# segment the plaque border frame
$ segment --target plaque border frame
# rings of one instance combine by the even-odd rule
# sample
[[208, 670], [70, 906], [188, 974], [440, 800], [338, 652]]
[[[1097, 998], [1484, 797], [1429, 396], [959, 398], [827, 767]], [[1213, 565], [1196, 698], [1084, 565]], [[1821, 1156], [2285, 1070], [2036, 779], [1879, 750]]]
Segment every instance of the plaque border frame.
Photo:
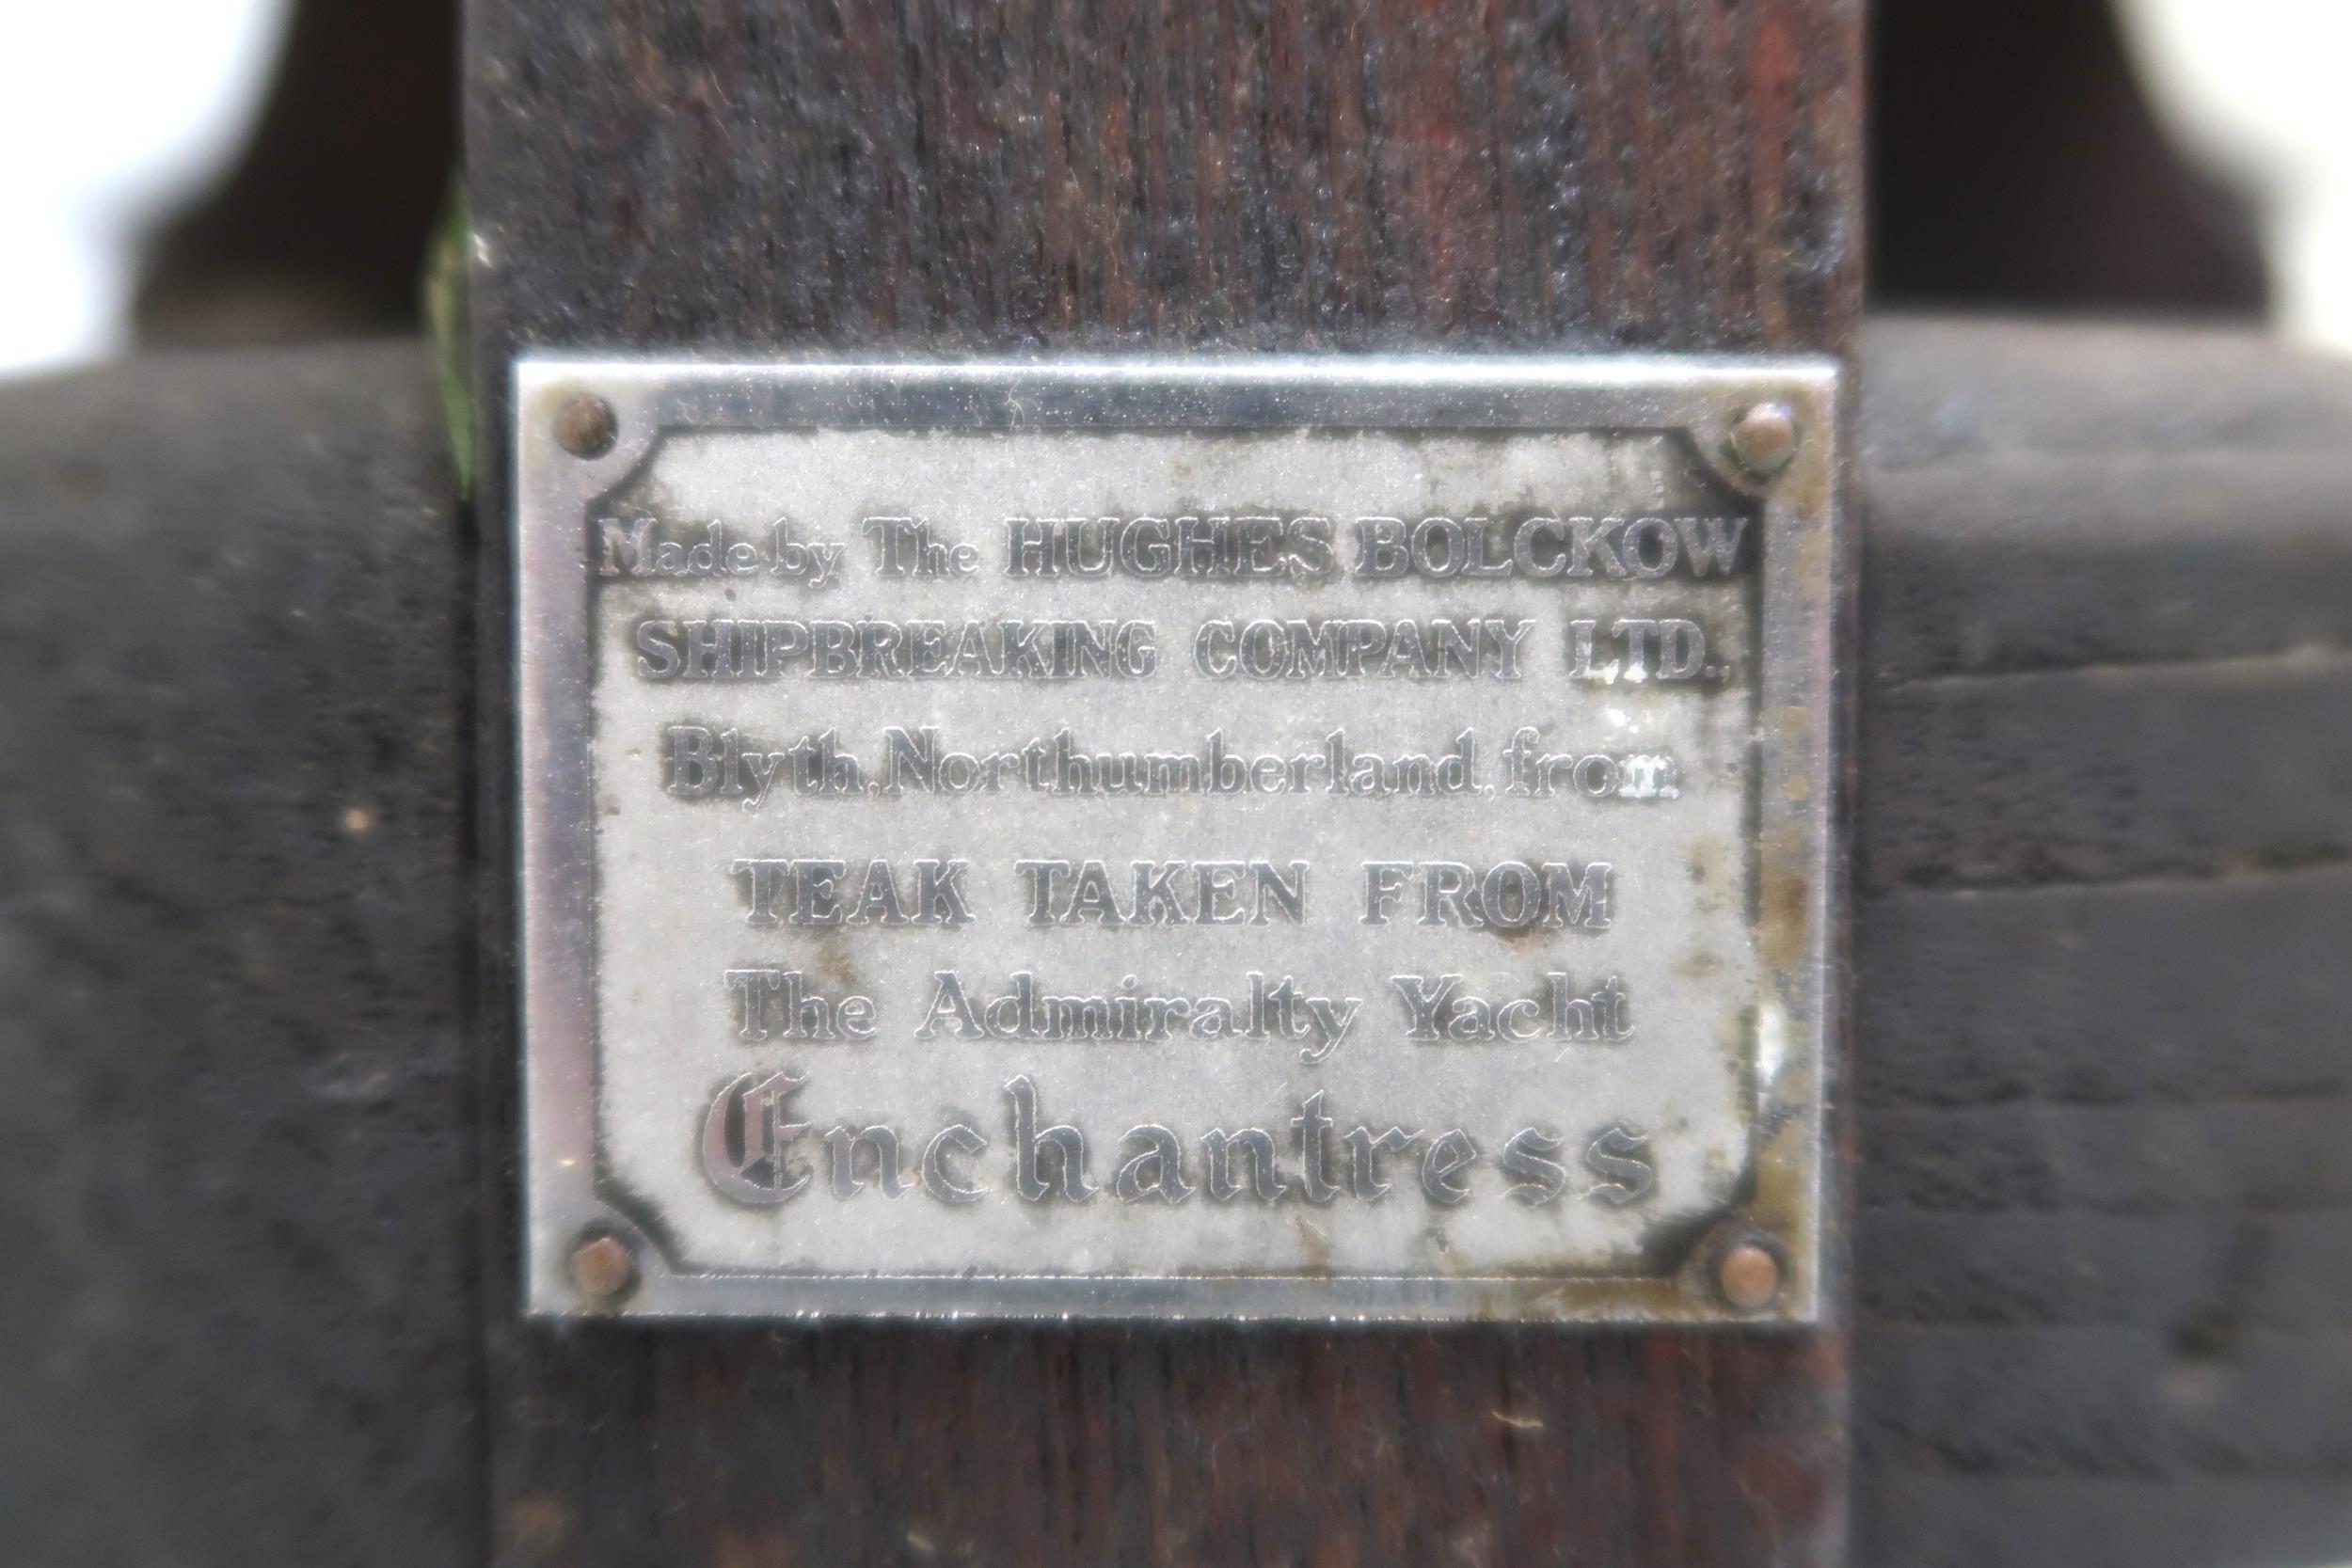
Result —
[[[1844, 951], [1841, 636], [1848, 558], [1840, 497], [1841, 369], [1821, 356], [1268, 356], [1131, 359], [759, 361], [535, 353], [513, 365], [515, 772], [523, 1296], [532, 1316], [792, 1321], [904, 1319], [956, 1323], [1040, 1323], [1079, 1320], [1807, 1325], [1826, 1316], [1836, 1188], [1825, 1133], [1826, 1098], [1843, 1007], [1829, 967]], [[1679, 1266], [1648, 1275], [906, 1275], [681, 1271], [657, 1232], [610, 1199], [597, 1178], [590, 628], [584, 513], [673, 431], [806, 427], [1240, 430], [1317, 425], [1373, 430], [1680, 432], [1722, 482], [1758, 500], [1765, 544], [1758, 638], [1758, 958], [1764, 989], [1778, 1000], [1781, 1028], [1757, 1032], [1742, 1200], [1674, 1239]], [[1731, 455], [1734, 422], [1760, 402], [1786, 404], [1801, 436], [1783, 467], [1758, 476]], [[1741, 1242], [1766, 1246], [1781, 1267], [1780, 1294], [1759, 1309], [1735, 1307], [1715, 1289], [1712, 1263]], [[602, 1233], [630, 1248], [633, 1275], [617, 1295], [591, 1298], [571, 1274], [574, 1246]], [[611, 405], [617, 438], [593, 456], [565, 450], [556, 435], [560, 411], [584, 392]]]

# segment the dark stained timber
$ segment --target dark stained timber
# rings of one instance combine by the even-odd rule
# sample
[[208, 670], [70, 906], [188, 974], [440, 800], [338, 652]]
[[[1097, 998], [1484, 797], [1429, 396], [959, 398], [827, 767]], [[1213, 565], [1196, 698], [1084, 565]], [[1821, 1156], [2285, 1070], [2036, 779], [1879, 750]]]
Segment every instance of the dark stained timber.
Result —
[[[1763, 350], [1850, 354], [1859, 304], [1858, 0], [1605, 0], [1597, 4], [935, 4], [474, 0], [469, 22], [467, 95], [480, 426], [500, 433], [508, 361], [528, 348], [906, 356], [1018, 352]], [[1278, 1331], [670, 1334], [528, 1329], [514, 1319], [510, 911], [493, 905], [485, 1045], [494, 1514], [504, 1561], [1349, 1561], [1830, 1562], [1841, 1554], [1845, 1376], [1836, 1335], [1316, 1334]], [[485, 562], [485, 648], [507, 648], [505, 562]], [[505, 672], [484, 670], [487, 754], [507, 756]], [[508, 863], [507, 805], [494, 791], [483, 825], [485, 864]], [[509, 492], [493, 446], [481, 515], [502, 520]]]
[[[1755, 1547], [1763, 1503], [1804, 1503], [1827, 1460], [1779, 1361], [1708, 1354], [1712, 1341], [1525, 1334], [669, 1334], [581, 1331], [488, 1371], [481, 1325], [510, 1331], [511, 1281], [485, 1298], [471, 1194], [512, 1191], [503, 1149], [479, 1148], [466, 1060], [498, 1015], [474, 998], [465, 960], [479, 878], [464, 792], [477, 761], [466, 692], [468, 546], [424, 356], [411, 346], [343, 345], [228, 356], [156, 356], [0, 392], [0, 522], [22, 564], [0, 583], [0, 655], [25, 670], [0, 772], [0, 1248], [8, 1259], [0, 1373], [0, 1560], [98, 1568], [151, 1560], [474, 1567], [487, 1555], [486, 1444], [504, 1446], [495, 1526], [509, 1560], [653, 1562], [1448, 1560], [1701, 1560], [1708, 1542]], [[2351, 970], [2352, 786], [2322, 755], [2342, 726], [2280, 727], [2232, 763], [2279, 813], [2213, 813], [2166, 781], [2181, 752], [2139, 745], [2165, 708], [2233, 678], [2252, 703], [2317, 690], [2352, 711], [2352, 373], [2234, 335], [1895, 325], [1869, 333], [1860, 478], [1867, 546], [1857, 973], [1854, 1501], [1856, 1561], [1942, 1568], [2243, 1568], [2352, 1556], [2352, 1218]], [[1931, 790], [1940, 691], [1981, 716], [2013, 787], [2106, 794], [2040, 867], [1981, 856]], [[1675, 1495], [1636, 1481], [1705, 1469], [1748, 1490]], [[2098, 709], [2047, 707], [2051, 682], [2107, 683]], [[1737, 1408], [1789, 1412], [1750, 1432], [1722, 1423]]]
[[1848, 0], [1501, 0], [1492, 4], [1079, 0], [883, 5], [868, 0], [628, 0], [589, 8], [559, 0], [475, 0], [469, 34], [468, 153], [483, 345], [931, 351], [1214, 346], [1279, 350], [1617, 348], [1845, 351], [1857, 317], [1859, 6]]

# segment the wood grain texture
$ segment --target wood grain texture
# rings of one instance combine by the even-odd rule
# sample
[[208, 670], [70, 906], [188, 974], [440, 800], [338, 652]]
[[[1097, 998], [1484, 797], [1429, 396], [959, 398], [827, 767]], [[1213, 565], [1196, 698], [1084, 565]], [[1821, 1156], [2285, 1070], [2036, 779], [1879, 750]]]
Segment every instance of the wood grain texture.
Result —
[[411, 343], [160, 356], [0, 389], [0, 538], [20, 565], [0, 578], [0, 663], [16, 673], [0, 704], [0, 1563], [106, 1568], [113, 1564], [477, 1563], [486, 1528], [473, 1137], [467, 580], [472, 576], [429, 376]]
[[[1651, 1478], [1717, 1465], [1753, 1489], [1809, 1485], [1809, 1416], [1776, 1366], [1692, 1360], [1677, 1341], [1531, 1336], [524, 1334], [469, 1227], [479, 1163], [509, 1202], [503, 1149], [478, 1148], [462, 1065], [478, 1030], [504, 1041], [497, 1011], [469, 999], [466, 586], [472, 576], [421, 352], [347, 345], [230, 357], [152, 359], [0, 391], [1, 652], [19, 669], [0, 765], [0, 1561], [95, 1568], [135, 1562], [479, 1568], [490, 1553], [485, 1446], [501, 1445], [497, 1530], [509, 1560], [660, 1562], [1269, 1561], [1692, 1560], [1759, 1521]], [[2352, 493], [2332, 480], [2352, 418], [2352, 372], [2232, 336], [1899, 325], [1867, 334], [1865, 838], [1898, 858], [1865, 864], [1856, 922], [1860, 1162], [1855, 1282], [1854, 1560], [1877, 1568], [2263, 1568], [2352, 1559], [2352, 868], [2326, 846], [2294, 865], [2257, 863], [2263, 816], [2152, 875], [2172, 836], [2156, 816], [2137, 848], [2097, 820], [2042, 873], [1931, 855], [1953, 843], [1929, 752], [1888, 741], [1923, 692], [2010, 693], [2004, 742], [2020, 778], [2062, 776], [2081, 745], [2162, 777], [2182, 756], [2113, 744], [2144, 729], [2136, 703], [2212, 657], [2259, 671], [2352, 645]], [[2265, 734], [2246, 762], [2296, 788], [2293, 816], [2352, 834], [2352, 777], [2310, 764], [2340, 724]], [[2048, 680], [2138, 674], [2058, 734], [2030, 722]], [[2236, 470], [2241, 504], [2189, 514], [2168, 464]], [[1754, 1402], [1800, 1444], [1724, 1431], [1721, 1415]], [[2142, 775], [2108, 781], [2124, 819]]]
[[2342, 364], [2224, 333], [1904, 323], [1871, 329], [1861, 476], [1868, 556], [1856, 875], [1856, 1093], [1862, 1142], [1856, 1244], [1856, 1558], [1924, 1568], [2090, 1568], [2340, 1561], [2352, 1550], [2352, 974], [2343, 959], [2352, 929], [2352, 377]]
[[931, 351], [1221, 346], [1278, 349], [1609, 347], [1842, 349], [1858, 309], [1858, 5], [1850, 0], [1009, 0], [1001, 4], [793, 0], [476, 0], [469, 25], [467, 151], [474, 223], [488, 260], [476, 277], [486, 343]]
[[[889, 6], [875, 0], [476, 0], [469, 17], [466, 95], [484, 432], [496, 440], [506, 359], [527, 346], [916, 355], [1009, 351], [1662, 349], [1847, 350], [1858, 318], [1858, 0], [1022, 0]], [[1836, 1337], [1230, 1331], [559, 1333], [490, 1317], [495, 1528], [508, 1563], [1102, 1562], [1759, 1564], [1835, 1561], [1842, 1540], [1845, 1372]], [[493, 1212], [511, 1224], [511, 1037], [488, 1041]], [[502, 646], [504, 576], [492, 559], [484, 645]], [[485, 668], [489, 754], [501, 755], [500, 669]], [[498, 864], [503, 806], [486, 796], [485, 843]], [[497, 1229], [489, 1266], [510, 1269], [511, 1233]], [[502, 516], [501, 475], [492, 467], [483, 504]]]

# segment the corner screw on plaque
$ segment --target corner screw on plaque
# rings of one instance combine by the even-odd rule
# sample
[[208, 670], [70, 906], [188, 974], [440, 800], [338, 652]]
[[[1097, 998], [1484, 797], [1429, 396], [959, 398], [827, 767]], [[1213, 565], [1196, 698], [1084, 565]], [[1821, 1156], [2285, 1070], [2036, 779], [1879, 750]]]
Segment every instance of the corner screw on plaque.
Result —
[[599, 456], [611, 449], [617, 435], [617, 420], [612, 406], [602, 399], [583, 392], [569, 399], [556, 415], [554, 429], [559, 445], [573, 455], [585, 459]]
[[1717, 1289], [1725, 1302], [1736, 1308], [1755, 1312], [1771, 1305], [1781, 1291], [1780, 1261], [1771, 1250], [1756, 1242], [1743, 1242], [1727, 1248], [1718, 1261], [1716, 1275]]
[[1760, 478], [1772, 476], [1787, 466], [1798, 447], [1799, 436], [1793, 411], [1784, 403], [1761, 403], [1747, 409], [1733, 426], [1729, 436], [1733, 455], [1744, 469]]
[[636, 1278], [632, 1251], [623, 1240], [611, 1234], [591, 1234], [583, 1237], [571, 1255], [570, 1269], [575, 1282], [585, 1294], [599, 1302], [612, 1302], [625, 1293]]

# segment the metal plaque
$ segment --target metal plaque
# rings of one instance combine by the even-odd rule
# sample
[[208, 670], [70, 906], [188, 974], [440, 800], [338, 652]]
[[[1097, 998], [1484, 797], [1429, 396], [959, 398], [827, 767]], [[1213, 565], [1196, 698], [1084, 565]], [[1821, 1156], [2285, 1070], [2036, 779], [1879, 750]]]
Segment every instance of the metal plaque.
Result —
[[516, 369], [515, 465], [528, 1304], [536, 1312], [642, 1316], [1813, 1322], [1822, 1301], [1824, 963], [1836, 910], [1833, 847], [1836, 371], [1820, 359], [1603, 357], [755, 365], [532, 357]]

